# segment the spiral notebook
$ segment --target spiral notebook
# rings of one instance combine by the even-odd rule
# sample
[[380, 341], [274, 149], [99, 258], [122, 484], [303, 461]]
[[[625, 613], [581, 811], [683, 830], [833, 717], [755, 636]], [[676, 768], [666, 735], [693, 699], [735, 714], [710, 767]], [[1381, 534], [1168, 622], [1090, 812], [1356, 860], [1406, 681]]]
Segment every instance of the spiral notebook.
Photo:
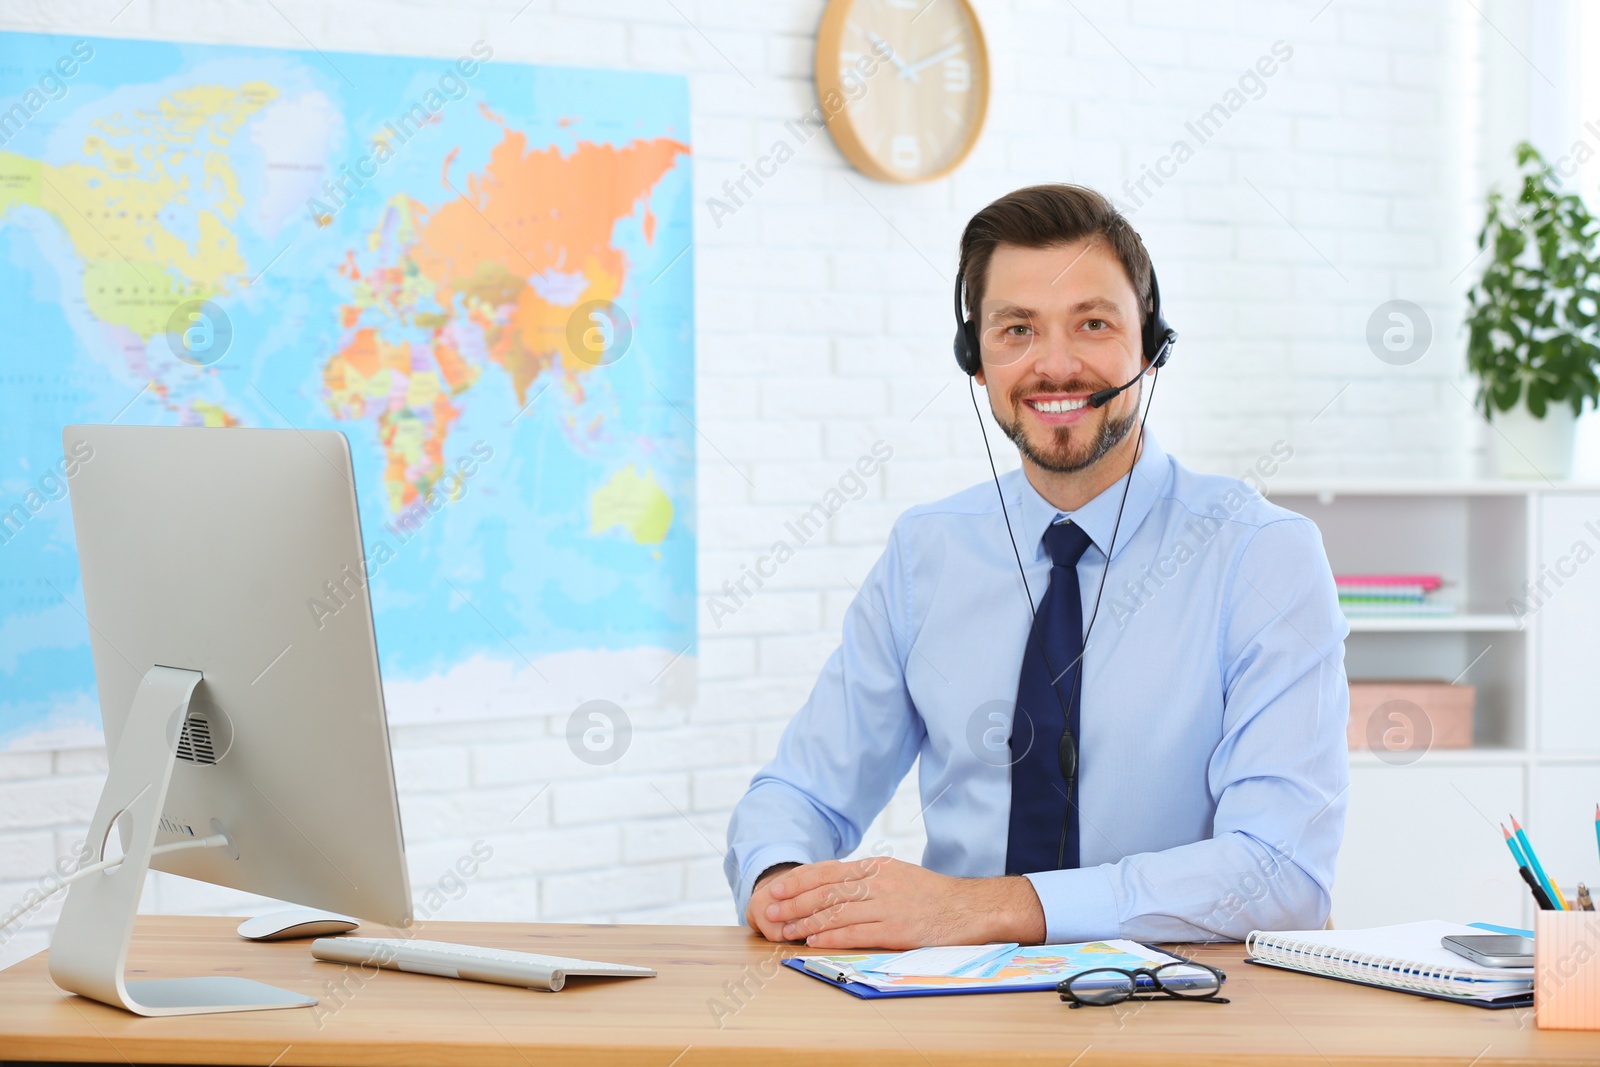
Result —
[[1513, 1007], [1531, 1004], [1534, 968], [1491, 968], [1479, 966], [1440, 945], [1445, 936], [1481, 934], [1485, 928], [1434, 920], [1361, 930], [1253, 931], [1245, 941], [1249, 962], [1484, 1007]]

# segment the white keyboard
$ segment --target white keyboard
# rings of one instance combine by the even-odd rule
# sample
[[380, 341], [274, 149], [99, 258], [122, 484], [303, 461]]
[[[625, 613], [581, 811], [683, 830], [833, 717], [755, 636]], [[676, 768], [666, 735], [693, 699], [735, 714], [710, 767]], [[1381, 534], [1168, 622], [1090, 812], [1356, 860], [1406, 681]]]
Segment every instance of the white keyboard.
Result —
[[312, 956], [323, 961], [384, 967], [408, 972], [518, 986], [549, 991], [561, 991], [568, 975], [632, 977], [655, 977], [657, 972], [653, 968], [433, 941], [396, 938], [337, 937], [316, 939], [311, 946]]

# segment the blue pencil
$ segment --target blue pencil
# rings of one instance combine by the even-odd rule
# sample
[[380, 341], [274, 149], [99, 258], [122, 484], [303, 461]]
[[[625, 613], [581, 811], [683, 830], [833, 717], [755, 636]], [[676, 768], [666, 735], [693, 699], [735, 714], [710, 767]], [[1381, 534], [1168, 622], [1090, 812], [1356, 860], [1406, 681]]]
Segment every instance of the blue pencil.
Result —
[[1529, 866], [1518, 845], [1516, 840], [1502, 823], [1500, 827], [1506, 843], [1512, 854], [1518, 868]]
[[1564, 899], [1560, 896], [1545, 873], [1522, 827], [1513, 814], [1512, 819], [1513, 831], [1533, 873], [1558, 910], [1567, 910]]

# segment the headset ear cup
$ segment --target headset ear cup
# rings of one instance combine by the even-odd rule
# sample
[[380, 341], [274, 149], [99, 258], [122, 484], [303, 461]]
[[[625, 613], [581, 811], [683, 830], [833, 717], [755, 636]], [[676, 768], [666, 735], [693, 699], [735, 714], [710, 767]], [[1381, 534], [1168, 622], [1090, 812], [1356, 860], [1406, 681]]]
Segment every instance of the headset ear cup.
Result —
[[1159, 369], [1165, 366], [1171, 355], [1173, 345], [1177, 339], [1177, 333], [1166, 324], [1164, 320], [1158, 319], [1157, 324], [1158, 332], [1154, 344], [1154, 354], [1147, 350], [1147, 356], [1150, 360], [1151, 369]]
[[981, 358], [976, 327], [970, 321], [964, 320], [959, 325], [953, 346], [957, 363], [961, 370], [973, 377], [981, 368]]
[[1151, 369], [1158, 369], [1164, 366], [1170, 357], [1172, 347], [1177, 339], [1177, 333], [1169, 326], [1162, 313], [1161, 298], [1158, 280], [1152, 268], [1151, 275], [1151, 308], [1143, 324], [1141, 339], [1144, 357]]

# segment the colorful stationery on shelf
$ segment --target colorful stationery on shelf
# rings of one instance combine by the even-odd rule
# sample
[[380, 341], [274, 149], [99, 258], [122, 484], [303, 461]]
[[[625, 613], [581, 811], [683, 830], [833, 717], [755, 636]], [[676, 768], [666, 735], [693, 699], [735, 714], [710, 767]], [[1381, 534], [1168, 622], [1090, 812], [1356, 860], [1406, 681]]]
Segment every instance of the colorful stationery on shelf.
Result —
[[1348, 615], [1446, 615], [1455, 613], [1456, 605], [1438, 595], [1444, 581], [1437, 574], [1379, 574], [1375, 575], [1337, 575], [1335, 579], [1340, 606]]
[[[1021, 946], [1014, 944], [930, 947], [899, 953], [861, 953], [791, 957], [784, 965], [864, 999], [895, 997], [1055, 990], [1059, 983], [1078, 973], [1099, 968], [1148, 969], [1173, 962], [1188, 963], [1187, 959], [1130, 940], [1117, 939], [1065, 945]], [[1141, 986], [1149, 986], [1148, 979], [1140, 979]], [[1194, 968], [1197, 979], [1205, 973]]]
[[1442, 946], [1443, 937], [1479, 934], [1486, 930], [1507, 931], [1481, 924], [1467, 925], [1435, 920], [1362, 930], [1252, 931], [1246, 940], [1247, 962], [1488, 1008], [1522, 1007], [1532, 1004], [1534, 968], [1492, 968], [1476, 966]]

